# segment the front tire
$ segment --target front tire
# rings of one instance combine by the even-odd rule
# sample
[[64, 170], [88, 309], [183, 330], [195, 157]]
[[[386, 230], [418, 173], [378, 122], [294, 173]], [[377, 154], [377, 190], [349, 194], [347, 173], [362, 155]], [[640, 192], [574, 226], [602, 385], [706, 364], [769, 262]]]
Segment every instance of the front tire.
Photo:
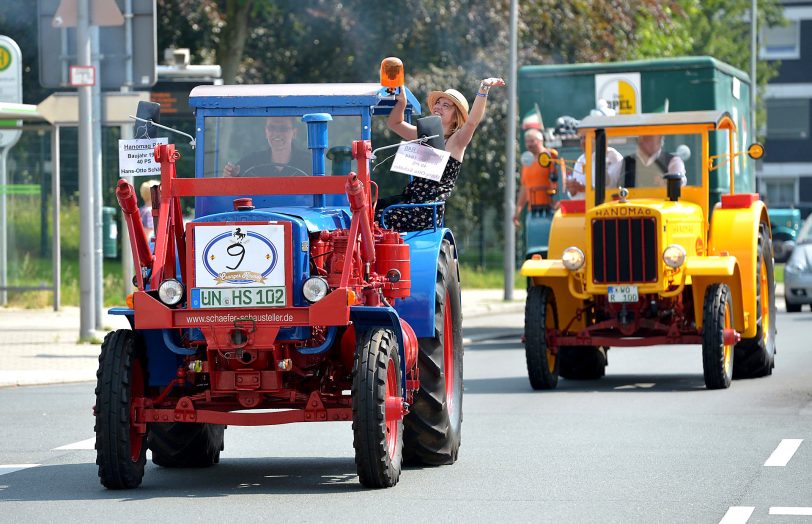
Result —
[[775, 322], [776, 315], [775, 300], [774, 264], [772, 253], [772, 246], [768, 226], [763, 222], [759, 229], [759, 233], [756, 272], [756, 291], [757, 301], [756, 305], [757, 323], [756, 337], [748, 339], [742, 339], [736, 346], [733, 373], [734, 378], [755, 378], [770, 375], [774, 366], [776, 329]]
[[355, 457], [359, 479], [364, 486], [371, 488], [384, 488], [396, 485], [401, 472], [403, 445], [402, 396], [403, 392], [398, 347], [390, 330], [372, 329], [357, 332], [357, 337], [352, 387], [353, 429]]
[[732, 307], [729, 288], [723, 284], [715, 284], [708, 287], [705, 292], [703, 312], [703, 341], [702, 345], [704, 377], [707, 389], [724, 389], [729, 387], [731, 382], [734, 357], [732, 344], [725, 344], [724, 333], [726, 329], [732, 329], [733, 323]]
[[152, 453], [152, 462], [159, 466], [169, 468], [196, 468], [209, 467], [215, 464], [219, 463], [220, 453], [224, 446], [224, 425], [203, 423], [158, 423], [150, 425], [148, 441], [148, 446]]
[[534, 390], [544, 390], [553, 389], [557, 386], [559, 374], [559, 354], [550, 344], [548, 336], [548, 330], [558, 330], [557, 310], [553, 291], [547, 286], [533, 286], [529, 290], [527, 295], [525, 313], [525, 351], [528, 374], [531, 385]]
[[420, 387], [408, 414], [404, 420], [404, 456], [407, 462], [414, 464], [435, 465], [453, 464], [457, 460], [461, 439], [463, 384], [463, 350], [459, 274], [451, 243], [443, 239], [439, 255], [435, 285], [434, 334], [432, 338], [418, 338], [418, 363]]
[[135, 404], [143, 398], [146, 386], [144, 352], [138, 343], [136, 335], [132, 330], [123, 329], [108, 333], [102, 345], [97, 374], [95, 427], [98, 473], [101, 484], [110, 489], [131, 489], [139, 486], [143, 478], [146, 459], [146, 431], [140, 433], [134, 421]]

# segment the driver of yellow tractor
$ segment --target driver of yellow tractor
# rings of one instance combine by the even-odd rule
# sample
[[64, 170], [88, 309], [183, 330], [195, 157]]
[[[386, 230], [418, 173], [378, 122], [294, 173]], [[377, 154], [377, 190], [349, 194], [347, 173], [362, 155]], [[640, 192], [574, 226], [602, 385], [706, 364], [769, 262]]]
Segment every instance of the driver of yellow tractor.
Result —
[[236, 164], [229, 162], [224, 166], [223, 177], [245, 176], [249, 177], [276, 176], [296, 176], [309, 175], [312, 165], [311, 158], [309, 154], [296, 148], [294, 142], [297, 135], [296, 117], [267, 117], [264, 129], [269, 148], [252, 153], [239, 160]]
[[[576, 161], [572, 173], [567, 180], [567, 189], [571, 199], [576, 200], [585, 200], [585, 189], [586, 177], [584, 172], [586, 156], [582, 153]], [[617, 188], [620, 180], [620, 176], [623, 160], [623, 156], [614, 148], [607, 146], [606, 155], [606, 188]], [[580, 140], [581, 147], [583, 151], [585, 141], [585, 137], [581, 135]], [[594, 161], [593, 163], [593, 183], [594, 181]]]
[[[527, 151], [533, 156], [527, 155], [531, 163], [522, 166], [520, 184], [513, 221], [516, 227], [520, 227], [520, 217], [525, 205], [529, 205], [532, 211], [552, 210], [553, 206], [552, 194], [554, 194], [558, 184], [551, 181], [551, 175], [555, 172], [558, 156], [558, 151], [544, 147], [544, 135], [540, 129], [532, 128], [524, 132], [524, 140]], [[551, 156], [551, 164], [543, 168], [538, 161], [539, 156], [543, 151]]]
[[682, 185], [685, 185], [687, 181], [684, 162], [679, 156], [663, 151], [664, 137], [660, 135], [646, 135], [638, 137], [636, 155], [627, 155], [623, 160], [623, 187], [665, 187], [666, 183], [663, 175], [670, 173], [682, 175]]

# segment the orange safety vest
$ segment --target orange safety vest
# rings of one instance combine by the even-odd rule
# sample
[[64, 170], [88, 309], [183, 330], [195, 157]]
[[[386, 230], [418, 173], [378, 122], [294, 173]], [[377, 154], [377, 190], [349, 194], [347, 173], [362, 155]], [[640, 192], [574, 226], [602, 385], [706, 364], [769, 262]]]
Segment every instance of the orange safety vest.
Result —
[[537, 206], [550, 206], [552, 203], [552, 195], [555, 191], [557, 184], [550, 182], [550, 175], [556, 167], [558, 156], [557, 150], [553, 149], [548, 149], [553, 161], [548, 167], [542, 167], [536, 160], [530, 166], [522, 166], [521, 179], [522, 186], [528, 191], [528, 203], [531, 208]]

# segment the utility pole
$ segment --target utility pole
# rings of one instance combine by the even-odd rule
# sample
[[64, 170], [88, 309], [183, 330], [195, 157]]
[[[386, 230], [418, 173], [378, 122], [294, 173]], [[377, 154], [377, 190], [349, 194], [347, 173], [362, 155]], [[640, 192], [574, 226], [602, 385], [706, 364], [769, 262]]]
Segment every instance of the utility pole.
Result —
[[512, 219], [515, 209], [515, 171], [516, 127], [517, 36], [518, 10], [517, 0], [510, 0], [510, 54], [509, 77], [507, 84], [509, 101], [507, 119], [507, 133], [505, 179], [504, 212], [504, 240], [505, 244], [504, 263], [504, 301], [513, 300], [513, 289], [515, 277], [515, 229]]
[[758, 53], [757, 40], [757, 0], [752, 0], [751, 9], [751, 45], [750, 78], [751, 82], [750, 105], [750, 119], [754, 136], [750, 139], [755, 141], [757, 133], [756, 120], [757, 77], [757, 57]]
[[91, 88], [92, 102], [92, 132], [93, 140], [92, 153], [93, 193], [94, 197], [93, 216], [94, 244], [94, 275], [93, 279], [94, 295], [93, 307], [95, 330], [104, 330], [103, 313], [104, 295], [103, 256], [103, 218], [102, 207], [103, 203], [102, 158], [102, 120], [100, 77], [101, 77], [99, 53], [100, 49], [99, 33], [100, 29], [96, 24], [90, 27], [93, 54], [92, 59], [92, 64], [96, 72], [97, 80]]
[[[92, 133], [93, 110], [90, 84], [77, 87], [79, 102], [79, 150], [80, 240], [79, 258], [80, 288], [80, 339], [86, 340], [95, 336], [95, 304], [94, 281], [95, 274], [94, 239], [94, 191], [92, 163], [93, 154]], [[91, 67], [92, 57], [89, 10], [90, 0], [78, 0], [76, 40], [78, 66]]]

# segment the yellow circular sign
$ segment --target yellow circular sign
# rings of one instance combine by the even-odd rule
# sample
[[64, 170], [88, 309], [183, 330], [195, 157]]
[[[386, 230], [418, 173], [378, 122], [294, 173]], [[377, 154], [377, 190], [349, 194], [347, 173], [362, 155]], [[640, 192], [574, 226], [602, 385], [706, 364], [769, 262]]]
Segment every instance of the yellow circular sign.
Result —
[[4, 71], [11, 65], [12, 57], [10, 51], [6, 47], [0, 46], [0, 71]]

